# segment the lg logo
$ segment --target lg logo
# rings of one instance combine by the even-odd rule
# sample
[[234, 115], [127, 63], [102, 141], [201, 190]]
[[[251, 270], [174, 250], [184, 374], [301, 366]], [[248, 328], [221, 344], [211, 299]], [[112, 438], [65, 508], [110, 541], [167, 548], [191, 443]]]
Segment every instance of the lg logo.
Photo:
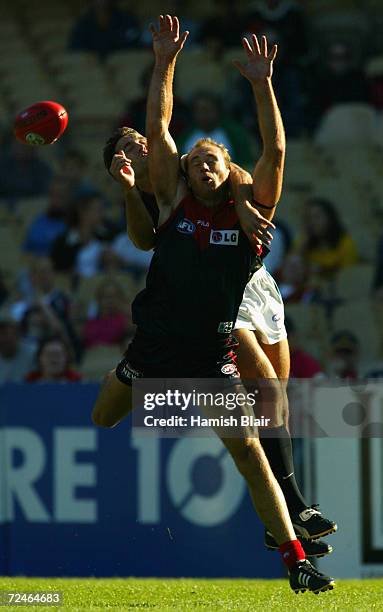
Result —
[[239, 230], [212, 230], [210, 236], [210, 243], [213, 244], [221, 245], [234, 246], [238, 245]]

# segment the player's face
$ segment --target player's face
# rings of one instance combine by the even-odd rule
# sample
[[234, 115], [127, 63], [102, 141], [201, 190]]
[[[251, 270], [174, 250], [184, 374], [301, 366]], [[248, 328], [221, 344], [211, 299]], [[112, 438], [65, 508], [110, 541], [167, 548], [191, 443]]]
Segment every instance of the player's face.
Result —
[[220, 187], [227, 180], [230, 171], [226, 164], [226, 161], [220, 148], [213, 145], [203, 145], [192, 150], [188, 157], [187, 163], [189, 183], [194, 194], [201, 197], [208, 197]]
[[127, 158], [129, 158], [132, 162], [133, 169], [137, 175], [142, 176], [148, 172], [148, 166], [147, 164], [148, 158], [147, 139], [143, 136], [139, 134], [130, 134], [121, 137], [117, 143], [115, 149], [116, 152], [123, 150]]

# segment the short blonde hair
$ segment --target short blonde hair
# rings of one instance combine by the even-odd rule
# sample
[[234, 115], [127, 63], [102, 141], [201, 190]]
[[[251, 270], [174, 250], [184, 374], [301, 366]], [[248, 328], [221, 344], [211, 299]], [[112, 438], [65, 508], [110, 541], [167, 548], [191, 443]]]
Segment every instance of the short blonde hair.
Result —
[[204, 146], [214, 146], [220, 149], [223, 154], [224, 160], [228, 169], [230, 167], [231, 159], [228, 149], [221, 143], [219, 143], [208, 137], [204, 137], [199, 139], [193, 146], [186, 157], [185, 162], [185, 166], [186, 172], [188, 167], [188, 158], [192, 151], [193, 151], [197, 148]]

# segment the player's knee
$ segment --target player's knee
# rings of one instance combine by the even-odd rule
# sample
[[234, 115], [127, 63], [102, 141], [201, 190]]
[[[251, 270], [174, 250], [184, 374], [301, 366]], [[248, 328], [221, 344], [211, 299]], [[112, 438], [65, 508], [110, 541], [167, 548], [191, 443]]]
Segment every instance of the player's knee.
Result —
[[261, 461], [262, 453], [261, 445], [258, 438], [244, 438], [241, 445], [232, 454], [234, 460], [239, 471], [247, 481], [251, 477], [255, 467]]
[[277, 427], [282, 425], [285, 401], [284, 391], [280, 382], [277, 378], [271, 378], [269, 379], [263, 379], [259, 384], [259, 399], [256, 410], [257, 416], [262, 416], [269, 419], [269, 427]]

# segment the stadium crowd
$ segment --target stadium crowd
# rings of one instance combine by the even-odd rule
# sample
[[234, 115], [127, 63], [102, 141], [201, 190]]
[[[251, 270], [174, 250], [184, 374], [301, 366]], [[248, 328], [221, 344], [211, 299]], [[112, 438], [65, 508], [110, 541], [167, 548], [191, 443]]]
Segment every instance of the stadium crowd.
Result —
[[[352, 140], [352, 122], [347, 134], [326, 142], [326, 127], [333, 110], [362, 108], [375, 118], [378, 126], [383, 103], [383, 47], [375, 33], [374, 15], [350, 2], [353, 8], [333, 10], [323, 15], [308, 10], [306, 3], [281, 0], [235, 3], [228, 1], [215, 2], [210, 13], [203, 15], [189, 2], [165, 2], [164, 9], [185, 15], [184, 25], [190, 30], [189, 53], [202, 53], [214, 67], [222, 67], [243, 34], [250, 32], [264, 34], [279, 46], [274, 83], [288, 137], [286, 191], [279, 207], [271, 253], [264, 263], [277, 280], [300, 343], [294, 341], [292, 372], [323, 372], [345, 378], [364, 376], [383, 356], [379, 328], [383, 299], [383, 239], [377, 231], [383, 204], [376, 200], [377, 187], [368, 168], [382, 157], [383, 131], [376, 130], [378, 140], [368, 140], [368, 131]], [[91, 120], [74, 118], [74, 128], [49, 152], [16, 143], [7, 124], [3, 124], [0, 139], [0, 208], [2, 236], [17, 244], [17, 265], [0, 262], [0, 382], [56, 380], [74, 382], [103, 372], [111, 357], [104, 347], [121, 352], [134, 332], [129, 303], [142, 286], [152, 253], [137, 250], [127, 236], [121, 198], [101, 164], [103, 145], [113, 127], [128, 124], [144, 132], [146, 96], [151, 65], [141, 66], [137, 95], [121, 101], [119, 112], [95, 129]], [[203, 135], [227, 145], [234, 161], [249, 168], [259, 142], [250, 87], [233, 73], [222, 92], [205, 87], [183, 95], [181, 64], [171, 130], [182, 153]], [[151, 45], [146, 25], [158, 11], [157, 4], [145, 20], [132, 3], [95, 0], [80, 15], [74, 10], [62, 52], [70, 55], [92, 53], [101, 71], [107, 71], [113, 54], [143, 51]], [[350, 154], [350, 148], [367, 151], [367, 171], [356, 178], [342, 160]], [[361, 309], [369, 307], [365, 320], [341, 316], [356, 297]], [[0, 78], [0, 97], [12, 117], [19, 109], [14, 107]], [[9, 13], [27, 38], [28, 29], [18, 14]], [[305, 339], [307, 369], [302, 368], [302, 351], [294, 350]], [[362, 348], [371, 334], [375, 334], [376, 351]], [[334, 183], [348, 183], [352, 195], [346, 190], [332, 189]], [[123, 65], [127, 83], [129, 89], [129, 65]], [[348, 362], [339, 367], [340, 356]], [[301, 361], [294, 364], [294, 352]], [[92, 355], [98, 355], [96, 369]]]

